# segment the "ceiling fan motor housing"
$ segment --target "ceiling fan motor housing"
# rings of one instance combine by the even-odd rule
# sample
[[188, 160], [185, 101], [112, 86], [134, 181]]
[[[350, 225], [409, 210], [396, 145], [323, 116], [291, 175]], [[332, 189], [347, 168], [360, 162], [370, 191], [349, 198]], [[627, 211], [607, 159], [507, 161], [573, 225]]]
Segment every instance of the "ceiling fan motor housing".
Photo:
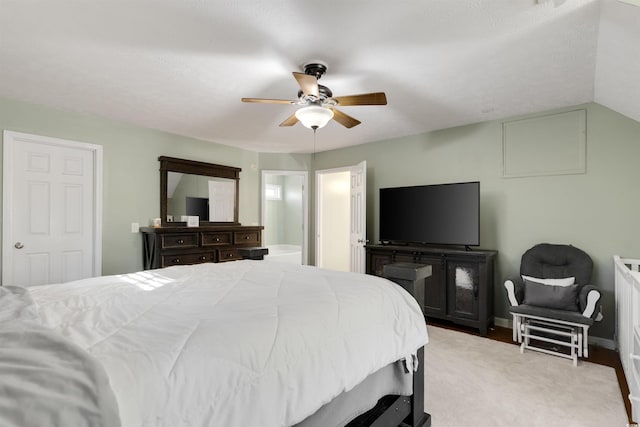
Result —
[[[332, 98], [333, 95], [331, 90], [327, 87], [323, 85], [318, 85], [318, 91], [320, 96], [319, 99], [320, 101], [324, 101], [328, 99]], [[301, 99], [305, 99], [305, 96], [302, 90], [298, 90], [298, 98]]]
[[315, 61], [316, 62], [311, 62], [304, 65], [304, 72], [308, 75], [312, 75], [316, 77], [316, 79], [320, 79], [327, 70], [327, 65], [321, 62]]

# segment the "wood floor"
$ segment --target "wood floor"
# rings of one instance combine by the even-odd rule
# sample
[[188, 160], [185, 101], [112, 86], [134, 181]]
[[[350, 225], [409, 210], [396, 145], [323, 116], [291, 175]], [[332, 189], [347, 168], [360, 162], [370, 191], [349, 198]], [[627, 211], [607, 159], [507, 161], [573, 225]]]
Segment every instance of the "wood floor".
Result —
[[[589, 358], [579, 360], [588, 360], [589, 362], [611, 367], [615, 369], [622, 397], [627, 413], [629, 423], [632, 423], [631, 412], [631, 405], [628, 398], [629, 390], [624, 374], [621, 362], [617, 351], [607, 349], [602, 347], [589, 345]], [[512, 341], [512, 330], [507, 328], [499, 327], [493, 327], [488, 331], [487, 338], [515, 345], [518, 345]], [[478, 330], [461, 326], [448, 322], [436, 319], [429, 318], [428, 323], [437, 326], [468, 333], [479, 336]]]

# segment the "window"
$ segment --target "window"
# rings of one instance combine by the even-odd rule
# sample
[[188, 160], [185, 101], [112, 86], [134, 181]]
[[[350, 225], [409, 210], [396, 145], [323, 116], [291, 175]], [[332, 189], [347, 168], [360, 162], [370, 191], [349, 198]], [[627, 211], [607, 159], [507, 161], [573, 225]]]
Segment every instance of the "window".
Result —
[[266, 184], [265, 195], [266, 200], [282, 200], [282, 187], [281, 185], [273, 184]]

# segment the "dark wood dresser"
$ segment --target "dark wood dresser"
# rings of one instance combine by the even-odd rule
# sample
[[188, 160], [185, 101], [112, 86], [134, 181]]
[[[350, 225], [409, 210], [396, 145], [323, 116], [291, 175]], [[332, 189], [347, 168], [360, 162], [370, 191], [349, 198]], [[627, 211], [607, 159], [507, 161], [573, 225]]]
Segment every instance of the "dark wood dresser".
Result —
[[242, 248], [261, 246], [262, 226], [223, 225], [217, 226], [187, 227], [183, 226], [169, 227], [146, 227], [139, 229], [143, 235], [143, 259], [144, 269], [152, 269], [185, 264], [194, 264], [208, 262], [221, 262], [237, 260], [243, 258], [237, 249]]

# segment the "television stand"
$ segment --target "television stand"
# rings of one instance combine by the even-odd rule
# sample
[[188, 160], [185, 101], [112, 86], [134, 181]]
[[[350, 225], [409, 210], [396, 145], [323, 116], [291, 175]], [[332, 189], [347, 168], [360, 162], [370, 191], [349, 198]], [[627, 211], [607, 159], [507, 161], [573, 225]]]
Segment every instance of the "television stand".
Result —
[[482, 336], [486, 336], [489, 326], [493, 323], [494, 277], [496, 251], [477, 249], [471, 250], [467, 247], [447, 248], [415, 245], [405, 246], [388, 244], [384, 245], [366, 245], [366, 273], [383, 277], [384, 265], [396, 263], [411, 263], [431, 265], [433, 274], [423, 280], [424, 289], [416, 289], [417, 293], [424, 294], [423, 310], [426, 316], [450, 321], [462, 325], [477, 328]]

